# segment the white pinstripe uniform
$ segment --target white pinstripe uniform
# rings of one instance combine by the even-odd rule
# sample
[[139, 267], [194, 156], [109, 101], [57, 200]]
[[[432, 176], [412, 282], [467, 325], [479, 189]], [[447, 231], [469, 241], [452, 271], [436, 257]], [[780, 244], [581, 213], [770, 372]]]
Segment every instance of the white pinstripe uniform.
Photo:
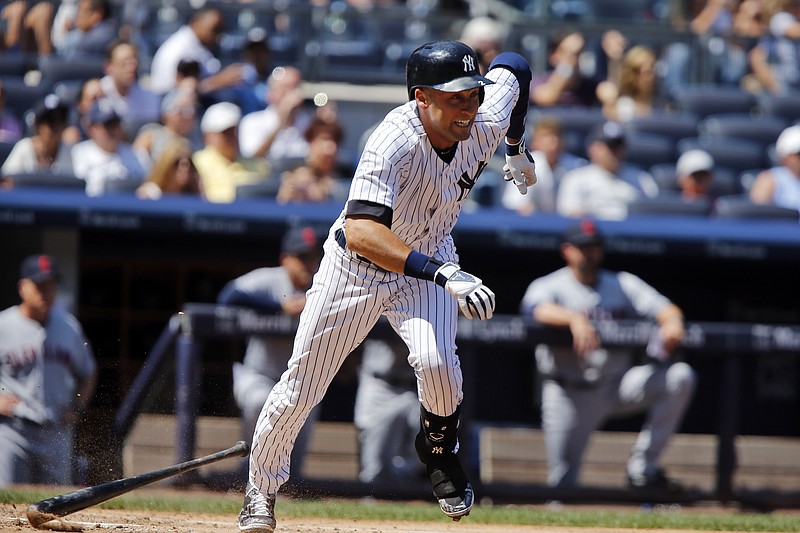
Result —
[[[322, 398], [347, 355], [362, 342], [381, 315], [385, 316], [410, 349], [409, 361], [417, 376], [419, 399], [426, 410], [443, 417], [453, 413], [462, 400], [462, 375], [455, 342], [458, 307], [456, 299], [436, 283], [380, 269], [341, 246], [346, 208], [332, 226], [324, 246], [325, 254], [302, 313], [289, 366], [262, 409], [254, 436], [249, 481], [264, 494], [275, 494], [289, 476], [291, 447], [308, 413]], [[417, 113], [417, 103], [412, 100], [389, 113], [367, 142], [352, 184], [348, 200], [372, 203], [392, 209], [391, 230], [413, 249], [444, 262], [459, 262], [450, 233], [472, 186], [505, 135], [520, 89], [516, 76], [504, 67], [491, 70], [487, 77], [496, 83], [485, 88], [485, 99], [479, 110], [469, 139], [458, 143], [454, 157], [448, 165], [437, 154], [428, 139]]]

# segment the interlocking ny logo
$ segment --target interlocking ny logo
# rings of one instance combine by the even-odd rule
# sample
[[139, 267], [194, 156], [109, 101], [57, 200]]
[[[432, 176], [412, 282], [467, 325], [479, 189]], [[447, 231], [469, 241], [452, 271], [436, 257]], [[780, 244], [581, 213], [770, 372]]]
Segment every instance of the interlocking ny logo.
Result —
[[462, 60], [462, 61], [464, 65], [464, 71], [468, 73], [473, 71], [475, 70], [475, 66], [474, 59], [473, 57], [469, 55], [465, 55]]
[[460, 178], [457, 183], [461, 190], [460, 191], [458, 199], [459, 201], [463, 199], [469, 192], [473, 187], [478, 178], [484, 169], [488, 164], [482, 161], [478, 163], [479, 165], [478, 169], [474, 177], [470, 177], [468, 171], [465, 171]]
[[432, 454], [444, 454], [444, 448], [442, 447], [433, 447], [431, 451]]

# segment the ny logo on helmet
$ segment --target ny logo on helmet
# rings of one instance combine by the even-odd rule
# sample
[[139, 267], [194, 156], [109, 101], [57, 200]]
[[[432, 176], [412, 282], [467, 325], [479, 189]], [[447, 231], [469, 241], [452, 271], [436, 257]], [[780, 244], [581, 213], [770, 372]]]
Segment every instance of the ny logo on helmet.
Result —
[[464, 65], [464, 71], [468, 73], [473, 71], [475, 70], [475, 66], [474, 59], [473, 57], [469, 55], [465, 55], [462, 60], [462, 61]]

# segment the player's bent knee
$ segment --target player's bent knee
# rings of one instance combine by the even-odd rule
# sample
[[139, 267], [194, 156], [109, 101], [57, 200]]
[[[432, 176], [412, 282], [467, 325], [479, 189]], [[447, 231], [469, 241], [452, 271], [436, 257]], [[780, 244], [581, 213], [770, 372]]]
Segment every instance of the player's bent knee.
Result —
[[678, 392], [692, 393], [696, 387], [697, 377], [695, 371], [686, 362], [677, 362], [669, 367], [666, 378], [668, 390]]

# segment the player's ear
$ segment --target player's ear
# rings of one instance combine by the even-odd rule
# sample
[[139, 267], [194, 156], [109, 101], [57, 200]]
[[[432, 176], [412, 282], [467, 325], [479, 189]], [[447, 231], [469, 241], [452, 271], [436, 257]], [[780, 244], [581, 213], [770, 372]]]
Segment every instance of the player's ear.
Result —
[[425, 90], [421, 87], [417, 87], [414, 92], [415, 98], [419, 105], [426, 107], [429, 105], [429, 96]]

